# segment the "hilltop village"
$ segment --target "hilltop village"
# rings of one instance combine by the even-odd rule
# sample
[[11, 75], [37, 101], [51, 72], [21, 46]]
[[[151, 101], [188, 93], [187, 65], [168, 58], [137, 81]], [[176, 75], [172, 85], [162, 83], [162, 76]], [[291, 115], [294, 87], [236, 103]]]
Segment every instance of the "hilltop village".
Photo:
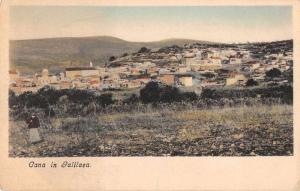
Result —
[[125, 53], [120, 57], [111, 56], [104, 67], [96, 67], [91, 60], [88, 66], [74, 67], [68, 67], [59, 73], [51, 74], [46, 67], [39, 73], [32, 75], [24, 75], [17, 70], [11, 69], [9, 73], [10, 80], [9, 84], [9, 88], [17, 94], [29, 91], [35, 92], [45, 86], [50, 86], [56, 89], [84, 89], [101, 91], [108, 90], [126, 90], [142, 88], [146, 84], [151, 81], [156, 81], [181, 88], [195, 91], [204, 87], [245, 86], [250, 79], [254, 85], [267, 85], [275, 82], [279, 84], [284, 84], [291, 83], [285, 75], [276, 75], [272, 79], [265, 74], [275, 68], [283, 74], [288, 72], [292, 72], [293, 64], [293, 49], [292, 40], [266, 43], [228, 44], [201, 44], [197, 43], [188, 45], [180, 46], [175, 45], [154, 50], [143, 47], [136, 53]]

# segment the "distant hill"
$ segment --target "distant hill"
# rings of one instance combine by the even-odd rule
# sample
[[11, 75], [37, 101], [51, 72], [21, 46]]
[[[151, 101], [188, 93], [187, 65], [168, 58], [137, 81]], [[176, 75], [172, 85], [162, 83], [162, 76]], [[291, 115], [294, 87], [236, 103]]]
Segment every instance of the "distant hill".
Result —
[[174, 45], [181, 46], [185, 44], [200, 43], [208, 44], [210, 42], [186, 39], [168, 39], [160, 41], [150, 42], [130, 42], [118, 38], [107, 36], [101, 36], [97, 37], [77, 37], [55, 38], [44, 39], [22, 40], [10, 40], [10, 67], [16, 69], [17, 69], [23, 73], [29, 73], [40, 72], [43, 68], [47, 68], [52, 72], [62, 71], [65, 67], [74, 66], [79, 66], [88, 65], [91, 60], [95, 66], [103, 66], [110, 56], [119, 56], [124, 53], [132, 53], [144, 46], [151, 49]]

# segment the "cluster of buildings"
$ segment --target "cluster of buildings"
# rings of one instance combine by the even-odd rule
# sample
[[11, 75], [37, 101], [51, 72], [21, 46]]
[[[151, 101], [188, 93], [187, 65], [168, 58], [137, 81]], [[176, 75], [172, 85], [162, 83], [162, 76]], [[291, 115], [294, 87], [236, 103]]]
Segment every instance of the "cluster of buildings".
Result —
[[[95, 67], [91, 61], [89, 66], [81, 67], [70, 67], [59, 73], [55, 74], [50, 74], [48, 70], [44, 69], [39, 73], [29, 76], [22, 75], [16, 70], [9, 70], [10, 80], [10, 89], [18, 94], [26, 91], [30, 91], [34, 92], [47, 85], [59, 89], [69, 89], [73, 88], [80, 89], [93, 89], [101, 91], [107, 89], [133, 89], [140, 88], [151, 81], [158, 81], [170, 85], [181, 87], [207, 87], [230, 86], [243, 86], [249, 78], [253, 79], [260, 83], [269, 83], [264, 73], [273, 68], [277, 68], [283, 72], [292, 68], [293, 63], [292, 50], [290, 50], [278, 53], [266, 54], [258, 58], [252, 53], [250, 48], [240, 47], [204, 47], [186, 46], [180, 49], [175, 49], [171, 47], [164, 48], [164, 51], [156, 50], [135, 53], [117, 58], [109, 63], [108, 67]], [[280, 79], [284, 84], [287, 79]]]

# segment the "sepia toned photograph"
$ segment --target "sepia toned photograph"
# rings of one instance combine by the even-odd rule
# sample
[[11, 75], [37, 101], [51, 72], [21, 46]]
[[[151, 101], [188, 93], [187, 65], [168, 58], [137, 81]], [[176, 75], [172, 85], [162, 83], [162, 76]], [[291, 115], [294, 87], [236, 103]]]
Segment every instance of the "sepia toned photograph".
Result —
[[222, 157], [294, 156], [293, 101], [293, 7], [288, 5], [264, 5], [250, 6], [244, 5], [182, 6], [30, 6], [15, 5], [9, 7], [9, 87], [8, 94], [9, 112], [9, 158], [42, 157], [142, 157], [153, 156], [176, 157], [186, 156], [195, 157], [217, 156]]

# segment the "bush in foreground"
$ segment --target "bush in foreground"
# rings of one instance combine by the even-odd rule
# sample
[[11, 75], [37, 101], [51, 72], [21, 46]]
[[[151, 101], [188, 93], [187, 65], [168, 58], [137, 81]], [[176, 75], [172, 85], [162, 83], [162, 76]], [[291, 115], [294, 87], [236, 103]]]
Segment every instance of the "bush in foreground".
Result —
[[178, 88], [161, 83], [155, 82], [149, 82], [144, 88], [140, 90], [140, 98], [143, 103], [156, 103], [160, 102], [165, 103], [177, 102], [185, 100], [189, 100], [189, 101], [198, 99], [198, 96], [193, 92], [180, 92]]

